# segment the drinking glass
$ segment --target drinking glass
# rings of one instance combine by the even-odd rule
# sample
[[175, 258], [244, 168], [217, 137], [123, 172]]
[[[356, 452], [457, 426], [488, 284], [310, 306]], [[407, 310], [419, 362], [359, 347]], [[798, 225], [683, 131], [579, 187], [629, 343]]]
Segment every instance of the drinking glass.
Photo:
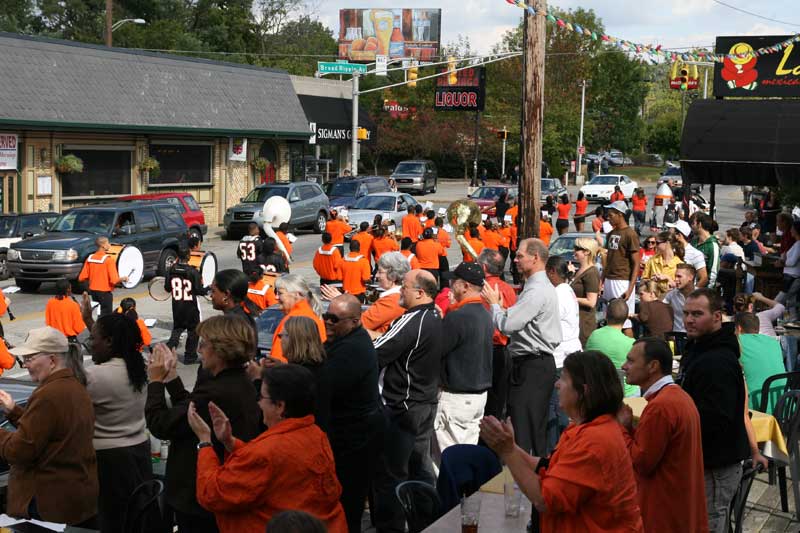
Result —
[[517, 517], [520, 515], [521, 507], [521, 492], [518, 486], [515, 482], [506, 482], [504, 485], [504, 497], [505, 515], [508, 517]]
[[471, 496], [463, 498], [461, 502], [461, 513], [462, 533], [477, 533], [479, 521], [481, 502], [480, 493], [476, 493]]

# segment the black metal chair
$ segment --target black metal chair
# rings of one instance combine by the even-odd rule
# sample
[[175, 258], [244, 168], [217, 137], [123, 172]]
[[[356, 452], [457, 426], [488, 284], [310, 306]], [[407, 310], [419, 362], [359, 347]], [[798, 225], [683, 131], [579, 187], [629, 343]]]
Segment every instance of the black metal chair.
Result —
[[[800, 410], [800, 390], [792, 389], [784, 393], [779, 399], [772, 414], [775, 416], [788, 447], [793, 439], [797, 439], [796, 433]], [[777, 466], [778, 481], [782, 512], [788, 512], [788, 500], [786, 476], [786, 465], [777, 465], [770, 459], [770, 482], [774, 483], [774, 472]], [[762, 388], [762, 397], [761, 406], [765, 408], [767, 399], [763, 391], [769, 391], [770, 380], [778, 379], [785, 374], [769, 377]], [[790, 465], [795, 461], [796, 452], [793, 453], [792, 448], [788, 448]], [[788, 374], [800, 374], [800, 372], [794, 372]], [[787, 379], [787, 388], [789, 385], [789, 379]], [[793, 484], [797, 482], [793, 478]]]
[[123, 533], [148, 533], [164, 531], [163, 514], [159, 500], [164, 490], [164, 485], [162, 481], [154, 479], [144, 482], [135, 488], [129, 499], [125, 512], [124, 528]]
[[418, 533], [422, 531], [438, 519], [441, 514], [441, 504], [436, 488], [426, 483], [418, 481], [407, 481], [398, 485], [395, 492], [403, 510], [408, 526], [409, 533]]
[[762, 466], [758, 465], [754, 468], [751, 458], [743, 462], [743, 471], [741, 480], [738, 488], [731, 503], [730, 514], [730, 518], [732, 522], [729, 526], [729, 531], [736, 533], [741, 533], [744, 513], [747, 498], [756, 474], [762, 470]]

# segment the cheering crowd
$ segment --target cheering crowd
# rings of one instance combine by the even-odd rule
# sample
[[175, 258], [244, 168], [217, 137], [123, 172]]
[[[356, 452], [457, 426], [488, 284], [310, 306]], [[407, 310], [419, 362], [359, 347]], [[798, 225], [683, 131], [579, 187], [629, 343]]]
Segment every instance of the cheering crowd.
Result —
[[[786, 367], [772, 324], [785, 313], [796, 316], [800, 277], [800, 225], [784, 212], [775, 216], [776, 238], [755, 212], [718, 240], [716, 221], [698, 209], [685, 220], [661, 187], [653, 219], [647, 220], [648, 200], [640, 190], [629, 200], [620, 194], [595, 212], [590, 231], [575, 239], [572, 259], [548, 254], [551, 235], [567, 232], [574, 202], [573, 225], [582, 231], [589, 203], [581, 196], [545, 202], [538, 238], [518, 238], [519, 206], [506, 194], [496, 201], [494, 216], [458, 229], [440, 213], [411, 206], [399, 227], [380, 218], [352, 229], [344, 214], [333, 212], [313, 258], [320, 291], [291, 269], [293, 240], [284, 225], [270, 238], [255, 224], [236, 247], [241, 269], [219, 270], [209, 288], [189, 261], [199, 242], [182, 251], [162, 283], [172, 299], [173, 331], [168, 342], [154, 344], [132, 301], [113, 306], [113, 287], [121, 281], [102, 237], [80, 276], [90, 284], [79, 305], [64, 282], [48, 306], [45, 327], [32, 330], [23, 344], [12, 349], [38, 386], [23, 410], [8, 393], [0, 390], [0, 405], [17, 431], [0, 430], [0, 456], [11, 465], [7, 514], [118, 532], [132, 518], [125, 513], [135, 488], [153, 478], [148, 433], [170, 444], [164, 483], [167, 510], [139, 517], [150, 531], [199, 532], [361, 531], [365, 505], [378, 532], [404, 532], [406, 518], [394, 490], [405, 480], [420, 480], [436, 486], [451, 445], [480, 443], [494, 451], [534, 506], [532, 525], [543, 531], [725, 532], [745, 459], [766, 467], [747, 412], [758, 405], [762, 382]], [[744, 260], [772, 252], [780, 254], [785, 288], [776, 301], [738, 287], [736, 272]], [[283, 311], [267, 355], [258, 352], [256, 317], [274, 304]], [[195, 385], [188, 391], [176, 370], [180, 358], [184, 364], [200, 363]], [[84, 369], [75, 338], [88, 328], [93, 365]], [[221, 313], [201, 321], [197, 299], [205, 295]], [[461, 248], [463, 261], [451, 270], [446, 253], [455, 241]], [[642, 396], [648, 404], [636, 417], [622, 398]], [[94, 320], [89, 295], [102, 306]], [[176, 354], [183, 332], [187, 335], [182, 356]]]

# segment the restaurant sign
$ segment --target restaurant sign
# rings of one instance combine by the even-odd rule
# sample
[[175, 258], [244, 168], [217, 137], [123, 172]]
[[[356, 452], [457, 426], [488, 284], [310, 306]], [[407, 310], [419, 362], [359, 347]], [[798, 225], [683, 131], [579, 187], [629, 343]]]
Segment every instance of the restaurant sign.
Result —
[[800, 97], [800, 43], [793, 43], [775, 50], [770, 53], [756, 56], [753, 51], [765, 47], [769, 48], [778, 43], [791, 39], [791, 36], [744, 36], [734, 37], [717, 37], [715, 53], [725, 55], [723, 62], [716, 62], [714, 80], [714, 95], [720, 97]]
[[0, 169], [6, 170], [7, 169], [16, 170], [18, 166], [18, 136], [15, 134], [10, 134], [0, 133]]
[[[349, 144], [352, 139], [352, 128], [318, 123], [310, 123], [310, 126], [312, 134], [313, 144], [325, 145], [326, 144]], [[366, 140], [359, 141], [363, 144], [372, 144], [375, 140], [375, 132], [369, 128], [365, 128], [367, 137]]]

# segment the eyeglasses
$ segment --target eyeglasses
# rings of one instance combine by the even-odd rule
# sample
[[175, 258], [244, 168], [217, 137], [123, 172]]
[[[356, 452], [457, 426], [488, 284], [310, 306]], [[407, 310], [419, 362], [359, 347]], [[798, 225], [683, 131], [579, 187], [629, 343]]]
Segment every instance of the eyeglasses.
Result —
[[645, 244], [651, 245], [655, 245], [657, 241], [653, 240], [649, 240], [645, 242], [647, 243]]
[[332, 313], [326, 312], [321, 315], [322, 319], [327, 322], [331, 322], [332, 324], [336, 324], [342, 320], [346, 320], [355, 318], [354, 316], [340, 317]]
[[39, 353], [31, 354], [32, 355], [23, 356], [22, 359], [23, 365], [31, 363], [34, 360], [38, 357], [46, 354], [42, 352]]

